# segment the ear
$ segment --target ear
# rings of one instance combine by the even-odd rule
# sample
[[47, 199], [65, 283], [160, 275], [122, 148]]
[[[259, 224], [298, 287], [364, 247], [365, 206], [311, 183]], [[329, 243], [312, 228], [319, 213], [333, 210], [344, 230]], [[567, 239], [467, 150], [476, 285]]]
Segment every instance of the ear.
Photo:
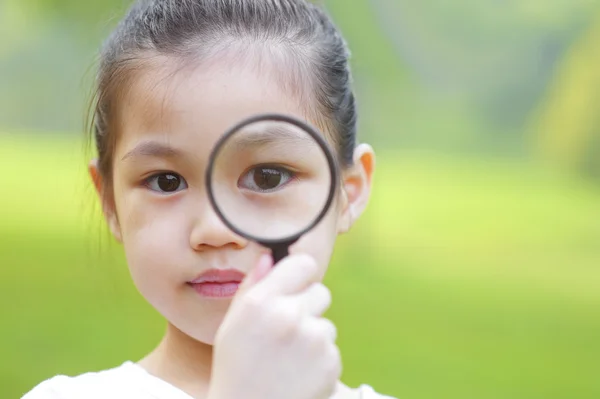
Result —
[[98, 159], [93, 159], [88, 166], [88, 170], [102, 206], [103, 213], [111, 232], [117, 241], [122, 242], [122, 238], [120, 226], [118, 220], [114, 202], [112, 198], [109, 198], [103, 179], [98, 167]]
[[363, 212], [367, 205], [370, 197], [372, 185], [372, 181], [375, 165], [375, 155], [371, 146], [367, 144], [360, 144], [355, 148], [353, 159], [353, 165], [343, 172], [343, 187], [341, 213], [338, 225], [338, 233], [341, 234], [347, 232]]

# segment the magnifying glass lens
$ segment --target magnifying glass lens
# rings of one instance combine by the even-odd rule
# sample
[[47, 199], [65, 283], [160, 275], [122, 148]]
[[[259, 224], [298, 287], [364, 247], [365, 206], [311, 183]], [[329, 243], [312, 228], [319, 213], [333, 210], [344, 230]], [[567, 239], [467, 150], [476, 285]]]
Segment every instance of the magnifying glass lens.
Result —
[[259, 241], [283, 240], [298, 235], [311, 226], [322, 215], [322, 211], [329, 205], [330, 193], [333, 188], [330, 163], [324, 150], [311, 134], [294, 124], [276, 120], [260, 120], [243, 126], [230, 134], [217, 150], [214, 156], [210, 179], [210, 188], [215, 206], [234, 229]]

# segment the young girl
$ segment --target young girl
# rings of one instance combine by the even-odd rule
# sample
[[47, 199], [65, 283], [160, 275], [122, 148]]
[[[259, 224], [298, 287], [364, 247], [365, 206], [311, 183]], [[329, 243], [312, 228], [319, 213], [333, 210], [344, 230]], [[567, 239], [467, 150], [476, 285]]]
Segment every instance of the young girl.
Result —
[[[365, 208], [369, 197], [375, 157], [368, 144], [356, 144], [356, 112], [345, 42], [325, 12], [304, 0], [146, 0], [135, 3], [103, 48], [98, 80], [94, 132], [98, 156], [88, 168], [102, 202], [105, 218], [114, 237], [123, 245], [133, 281], [140, 292], [169, 322], [161, 344], [139, 362], [126, 362], [112, 369], [69, 377], [60, 375], [43, 382], [23, 397], [27, 399], [269, 399], [384, 398], [367, 385], [352, 389], [339, 382], [341, 367], [334, 324], [321, 316], [330, 305], [330, 292], [321, 282], [330, 260], [336, 236], [347, 231]], [[204, 175], [211, 149], [228, 127], [252, 115], [277, 112], [299, 118], [317, 127], [336, 150], [341, 168], [341, 183], [333, 205], [323, 220], [290, 248], [290, 254], [274, 267], [270, 251], [233, 233], [216, 215], [204, 190]]]

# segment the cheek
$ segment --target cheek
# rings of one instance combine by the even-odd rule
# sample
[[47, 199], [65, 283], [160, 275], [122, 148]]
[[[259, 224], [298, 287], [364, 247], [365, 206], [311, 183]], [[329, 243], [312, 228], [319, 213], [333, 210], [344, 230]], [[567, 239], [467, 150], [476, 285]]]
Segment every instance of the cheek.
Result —
[[126, 256], [134, 281], [140, 290], [149, 284], [154, 285], [166, 282], [170, 280], [169, 276], [174, 276], [182, 262], [179, 258], [185, 254], [186, 232], [186, 216], [184, 210], [178, 208], [176, 203], [162, 198], [148, 198], [148, 194], [137, 190], [124, 190], [121, 195], [116, 197], [121, 199], [117, 205], [123, 244]]
[[338, 220], [337, 211], [334, 207], [319, 224], [300, 238], [297, 243], [290, 248], [290, 253], [305, 253], [314, 257], [321, 269], [322, 276], [324, 276], [329, 264], [337, 236], [337, 224]]

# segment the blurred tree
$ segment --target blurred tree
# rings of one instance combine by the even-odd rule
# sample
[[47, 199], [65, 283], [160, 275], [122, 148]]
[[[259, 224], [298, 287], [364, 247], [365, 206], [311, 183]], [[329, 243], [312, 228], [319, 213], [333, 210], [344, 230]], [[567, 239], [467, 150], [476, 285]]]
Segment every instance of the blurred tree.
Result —
[[534, 150], [542, 159], [566, 169], [600, 177], [600, 48], [597, 41], [600, 36], [600, 6], [595, 20], [572, 47], [562, 63], [551, 86], [538, 111], [534, 116], [531, 125]]
[[[493, 1], [467, 0], [456, 1], [438, 0], [423, 1], [405, 0], [370, 0], [374, 10], [395, 47], [407, 64], [411, 66], [423, 88], [437, 98], [446, 98], [451, 102], [459, 101], [465, 103], [472, 113], [485, 120], [485, 123], [502, 131], [514, 129], [520, 132], [532, 109], [537, 103], [551, 77], [556, 64], [583, 27], [587, 26], [590, 10], [598, 0], [555, 0], [550, 2], [542, 0], [519, 1], [515, 0]], [[484, 130], [494, 134], [493, 128]]]
[[69, 0], [29, 0], [29, 7], [38, 9], [47, 19], [54, 19], [67, 22], [71, 31], [77, 31], [79, 39], [96, 41], [99, 35], [103, 35], [109, 30], [109, 26], [119, 18], [127, 7], [131, 4], [131, 0], [113, 0], [91, 1]]

